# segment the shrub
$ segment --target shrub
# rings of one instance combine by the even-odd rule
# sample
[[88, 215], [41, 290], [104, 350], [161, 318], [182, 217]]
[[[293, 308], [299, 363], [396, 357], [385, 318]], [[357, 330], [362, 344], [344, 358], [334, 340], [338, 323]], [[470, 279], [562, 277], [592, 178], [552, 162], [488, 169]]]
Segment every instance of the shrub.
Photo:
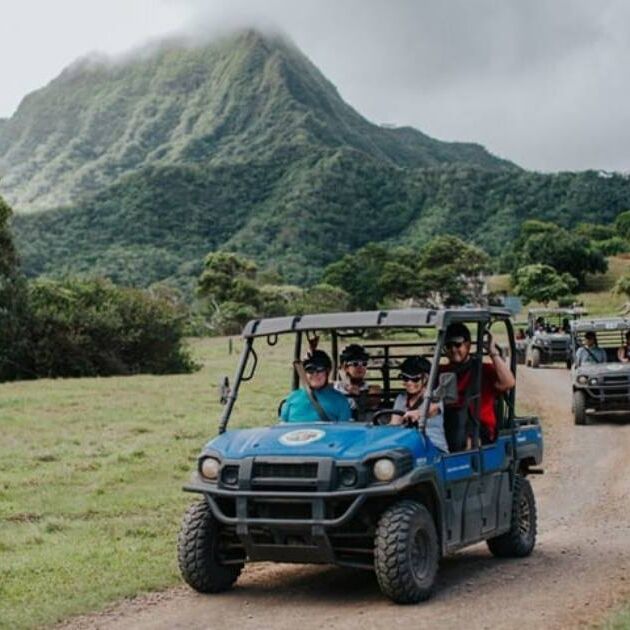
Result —
[[183, 329], [186, 315], [182, 308], [168, 298], [137, 289], [121, 288], [105, 280], [75, 280], [60, 281], [35, 281], [29, 287], [30, 328], [27, 355], [23, 360], [33, 375], [52, 377], [67, 376], [101, 376], [142, 373], [158, 374], [191, 372], [196, 367], [182, 344]]

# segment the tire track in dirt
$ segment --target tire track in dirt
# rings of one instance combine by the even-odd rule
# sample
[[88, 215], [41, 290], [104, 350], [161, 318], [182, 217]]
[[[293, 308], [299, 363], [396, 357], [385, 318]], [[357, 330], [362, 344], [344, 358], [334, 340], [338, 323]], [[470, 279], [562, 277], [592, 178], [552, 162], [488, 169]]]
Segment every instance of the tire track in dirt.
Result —
[[396, 606], [382, 596], [371, 573], [328, 567], [265, 564], [247, 566], [233, 592], [205, 597], [182, 587], [117, 604], [105, 612], [69, 620], [62, 628], [190, 629], [238, 627], [244, 629], [264, 629], [379, 628], [462, 628], [462, 624], [474, 628], [571, 628], [597, 620], [614, 604], [630, 597], [630, 423], [609, 423], [580, 427], [573, 425], [569, 371], [562, 369], [520, 369], [518, 399], [527, 401], [542, 418], [545, 437], [545, 475], [532, 479], [539, 507], [539, 533], [537, 549], [529, 559], [499, 560], [490, 555], [484, 543], [443, 559], [434, 598], [417, 606]]

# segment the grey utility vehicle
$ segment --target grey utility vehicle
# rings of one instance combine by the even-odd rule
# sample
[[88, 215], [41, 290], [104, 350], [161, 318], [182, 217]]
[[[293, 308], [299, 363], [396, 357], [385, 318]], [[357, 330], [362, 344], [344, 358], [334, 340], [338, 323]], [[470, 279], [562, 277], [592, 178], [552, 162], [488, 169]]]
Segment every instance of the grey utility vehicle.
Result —
[[537, 308], [529, 310], [527, 323], [526, 338], [519, 340], [521, 347], [521, 357], [524, 353], [526, 365], [535, 368], [540, 366], [559, 362], [565, 364], [568, 369], [572, 364], [572, 352], [570, 330], [570, 322], [578, 319], [587, 313], [583, 308]]
[[572, 372], [573, 404], [574, 421], [576, 425], [592, 424], [597, 416], [630, 415], [630, 363], [620, 362], [617, 355], [618, 348], [625, 345], [626, 334], [630, 329], [630, 319], [615, 317], [574, 321], [571, 325], [573, 350], [575, 356], [579, 347], [584, 345], [584, 335], [590, 331], [596, 334], [598, 348], [605, 350], [606, 362], [597, 361], [597, 353], [593, 353], [590, 362], [575, 363]]
[[[258, 561], [333, 564], [375, 571], [382, 592], [397, 603], [417, 603], [431, 595], [441, 556], [484, 540], [495, 556], [527, 557], [534, 548], [536, 535], [536, 504], [528, 477], [542, 460], [542, 433], [537, 418], [515, 417], [515, 388], [496, 400], [497, 434], [492, 444], [480, 442], [480, 394], [488, 330], [508, 340], [512, 367], [515, 371], [513, 331], [509, 311], [494, 309], [431, 310], [407, 309], [284, 317], [251, 321], [243, 330], [244, 346], [232, 388], [223, 380], [224, 412], [219, 424], [219, 434], [207, 443], [199, 456], [196, 472], [184, 489], [200, 496], [184, 516], [178, 547], [179, 566], [184, 580], [198, 592], [213, 593], [231, 588], [246, 563]], [[226, 430], [242, 385], [269, 371], [267, 358], [284, 350], [293, 357], [292, 389], [297, 389], [303, 368], [299, 360], [309, 347], [328, 351], [336, 368], [339, 364], [341, 346], [357, 340], [369, 351], [368, 382], [379, 393], [375, 413], [348, 421], [333, 421], [318, 411], [320, 421], [278, 422], [276, 403], [268, 404], [269, 383], [250, 389], [250, 408], [237, 410], [239, 425], [253, 427]], [[418, 423], [391, 425], [395, 396], [405, 390], [399, 368], [405, 359], [420, 354], [431, 360], [431, 369]], [[449, 418], [466, 418], [472, 431], [470, 448], [452, 446], [450, 454], [440, 451], [428, 438], [424, 420], [431, 399], [447, 404], [444, 415], [448, 445], [459, 443], [449, 437]], [[471, 359], [457, 368], [457, 375], [440, 369], [447, 325], [453, 322], [466, 323], [472, 334]], [[468, 384], [458, 393], [457, 378], [464, 378]]]

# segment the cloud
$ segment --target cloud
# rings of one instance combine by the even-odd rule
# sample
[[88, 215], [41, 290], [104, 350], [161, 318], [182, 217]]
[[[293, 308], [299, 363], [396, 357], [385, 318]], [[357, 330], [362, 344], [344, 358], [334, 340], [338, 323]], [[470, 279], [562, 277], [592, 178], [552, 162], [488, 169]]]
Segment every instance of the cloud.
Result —
[[492, 151], [532, 169], [549, 170], [596, 168], [630, 170], [628, 97], [630, 89], [626, 84], [630, 54], [626, 26], [630, 21], [630, 4], [622, 0], [525, 0], [339, 0], [335, 2], [272, 0], [259, 3], [242, 0], [169, 0], [192, 11], [194, 30], [201, 32], [210, 25], [275, 27], [288, 33], [356, 109], [374, 121], [412, 125], [441, 139], [478, 141]]
[[94, 48], [114, 53], [140, 44], [146, 39], [182, 29], [198, 38], [210, 38], [222, 31], [249, 26], [286, 32], [336, 86], [343, 97], [370, 120], [412, 126], [441, 139], [480, 142], [493, 152], [531, 169], [560, 170], [592, 168], [630, 170], [630, 119], [628, 74], [630, 47], [627, 26], [630, 22], [630, 3], [625, 0], [293, 0], [95, 0], [59, 0], [49, 6], [35, 0], [23, 0], [11, 9], [11, 19], [0, 22], [0, 45], [11, 43], [14, 49], [0, 48], [3, 58], [16, 59], [8, 74], [3, 63], [3, 94], [37, 88], [57, 73], [74, 58]]

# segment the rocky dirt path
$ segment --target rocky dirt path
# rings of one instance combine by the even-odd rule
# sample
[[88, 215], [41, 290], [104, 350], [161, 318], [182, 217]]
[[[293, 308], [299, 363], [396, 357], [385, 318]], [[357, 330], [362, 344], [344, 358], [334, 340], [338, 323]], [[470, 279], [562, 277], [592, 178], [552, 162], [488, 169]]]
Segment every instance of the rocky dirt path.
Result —
[[217, 596], [201, 596], [184, 587], [119, 604], [104, 613], [70, 620], [63, 628], [184, 629], [259, 629], [387, 628], [522, 628], [572, 628], [599, 620], [615, 603], [630, 598], [630, 423], [604, 423], [593, 426], [575, 427], [570, 412], [570, 386], [568, 370], [550, 368], [519, 370], [519, 400], [526, 401], [542, 416], [545, 435], [545, 475], [532, 479], [539, 506], [539, 541], [533, 556], [524, 560], [496, 560], [481, 544], [443, 560], [435, 597], [419, 606], [396, 606], [381, 595], [374, 577], [369, 573], [326, 567], [262, 564], [247, 566], [234, 591]]

